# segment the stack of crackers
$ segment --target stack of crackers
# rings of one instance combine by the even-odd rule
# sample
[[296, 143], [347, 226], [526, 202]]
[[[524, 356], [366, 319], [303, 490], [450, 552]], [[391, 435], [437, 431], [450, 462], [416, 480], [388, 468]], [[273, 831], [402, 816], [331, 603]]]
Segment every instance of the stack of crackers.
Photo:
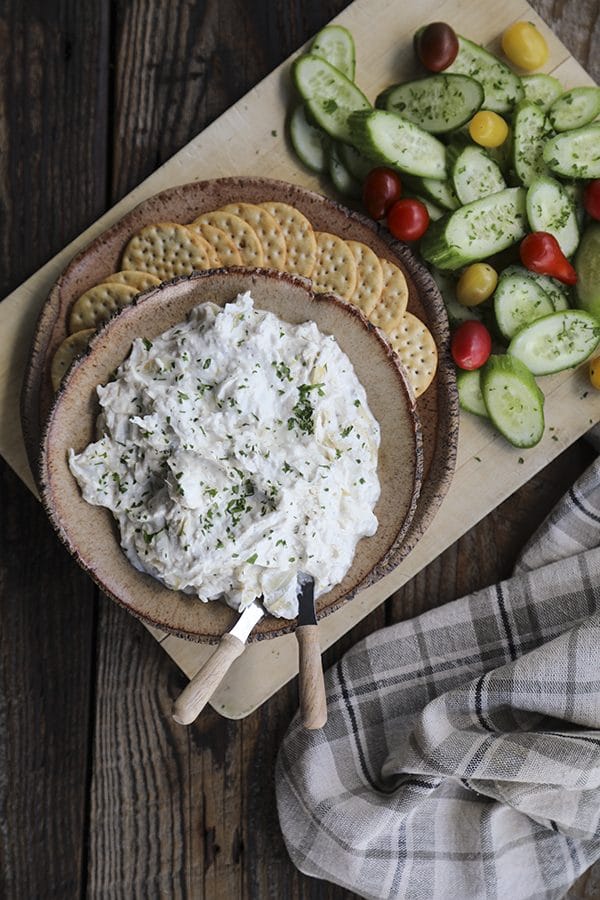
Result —
[[236, 266], [275, 268], [310, 279], [314, 291], [332, 293], [360, 309], [370, 322], [378, 326], [403, 365], [416, 398], [425, 391], [433, 379], [437, 365], [437, 349], [431, 333], [419, 319], [407, 311], [408, 289], [403, 272], [397, 265], [379, 256], [366, 244], [315, 230], [307, 218], [291, 205], [276, 200], [257, 204], [244, 202], [229, 204], [217, 210], [205, 213], [187, 225], [165, 222], [145, 226], [131, 238], [123, 253], [120, 271], [106, 277], [103, 282], [89, 289], [74, 302], [69, 315], [69, 335], [58, 349], [52, 361], [51, 376], [55, 391], [74, 358], [82, 352], [96, 329], [141, 292], [164, 281], [199, 270]]

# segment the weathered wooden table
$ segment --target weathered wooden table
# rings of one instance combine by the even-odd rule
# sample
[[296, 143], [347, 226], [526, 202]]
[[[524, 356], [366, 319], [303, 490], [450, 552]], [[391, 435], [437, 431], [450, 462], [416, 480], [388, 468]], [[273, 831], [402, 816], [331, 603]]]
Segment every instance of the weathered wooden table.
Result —
[[[246, 720], [226, 721], [209, 708], [188, 731], [170, 721], [170, 703], [186, 681], [145, 628], [99, 594], [58, 544], [38, 503], [8, 467], [0, 460], [0, 896], [14, 898], [74, 897], [347, 898], [350, 893], [303, 877], [290, 864], [278, 829], [272, 774], [277, 747], [298, 702], [294, 681]], [[86, 0], [2, 0], [0, 7], [0, 119], [1, 249], [0, 296], [4, 296], [106, 209], [215, 118], [344, 7], [344, 0], [253, 0], [170, 0]], [[508, 574], [520, 546], [593, 456], [588, 444], [578, 441], [326, 653], [327, 666], [366, 633], [466, 593]], [[600, 3], [596, 0], [531, 0], [533, 5], [593, 77], [600, 81]], [[600, 864], [579, 882], [569, 897], [600, 897]]]

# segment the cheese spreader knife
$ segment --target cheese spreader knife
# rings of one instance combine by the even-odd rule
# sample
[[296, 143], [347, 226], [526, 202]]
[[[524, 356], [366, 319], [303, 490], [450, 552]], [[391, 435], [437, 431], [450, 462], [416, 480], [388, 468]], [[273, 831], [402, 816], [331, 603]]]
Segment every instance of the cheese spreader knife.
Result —
[[243, 612], [231, 630], [222, 636], [215, 651], [194, 676], [173, 704], [172, 715], [173, 719], [180, 724], [187, 725], [193, 722], [208, 702], [236, 658], [240, 656], [245, 648], [247, 639], [255, 626], [265, 614], [265, 609], [256, 598]]
[[301, 719], [305, 728], [313, 730], [322, 728], [327, 720], [327, 709], [318, 628], [315, 611], [314, 590], [314, 578], [301, 574], [299, 580], [299, 609], [296, 632], [299, 649], [299, 686]]

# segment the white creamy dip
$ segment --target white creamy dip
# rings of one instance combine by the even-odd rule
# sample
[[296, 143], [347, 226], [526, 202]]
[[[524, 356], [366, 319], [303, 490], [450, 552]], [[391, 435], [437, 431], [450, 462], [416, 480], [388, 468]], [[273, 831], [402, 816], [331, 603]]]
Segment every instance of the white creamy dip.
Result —
[[205, 303], [192, 310], [188, 320], [153, 340], [135, 339], [130, 355], [110, 383], [97, 389], [102, 411], [99, 422], [100, 439], [78, 454], [71, 450], [69, 464], [87, 502], [109, 508], [119, 523], [122, 547], [133, 566], [154, 576], [170, 588], [196, 594], [203, 600], [223, 599], [240, 610], [260, 596], [271, 614], [291, 618], [297, 615], [297, 579], [300, 572], [314, 576], [316, 596], [338, 583], [349, 570], [359, 538], [374, 534], [378, 523], [373, 511], [380, 489], [376, 471], [380, 431], [351, 363], [332, 336], [324, 336], [313, 322], [292, 326], [269, 312], [255, 310], [249, 292], [222, 308]]

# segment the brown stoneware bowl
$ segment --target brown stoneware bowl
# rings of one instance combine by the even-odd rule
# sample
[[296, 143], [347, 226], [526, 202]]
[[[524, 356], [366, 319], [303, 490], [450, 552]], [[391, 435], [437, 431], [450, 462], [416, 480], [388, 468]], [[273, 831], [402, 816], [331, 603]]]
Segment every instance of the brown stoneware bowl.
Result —
[[[135, 570], [122, 552], [115, 523], [109, 511], [85, 503], [66, 462], [69, 448], [81, 451], [95, 436], [95, 424], [99, 408], [95, 387], [106, 382], [127, 355], [135, 336], [153, 338], [185, 318], [188, 312], [199, 303], [210, 301], [222, 305], [249, 289], [258, 308], [270, 310], [291, 324], [313, 320], [324, 334], [333, 334], [352, 362], [367, 394], [369, 405], [382, 430], [378, 468], [382, 493], [375, 509], [379, 524], [376, 534], [359, 542], [351, 569], [340, 584], [318, 600], [318, 614], [323, 617], [396, 567], [408, 550], [407, 533], [416, 510], [422, 481], [423, 455], [421, 428], [414, 398], [400, 366], [384, 340], [359, 311], [332, 295], [314, 294], [306, 280], [270, 270], [248, 269], [226, 269], [193, 274], [149, 290], [111, 321], [93, 339], [86, 355], [72, 366], [49, 412], [42, 439], [39, 481], [44, 505], [61, 540], [103, 591], [134, 614], [153, 626], [194, 640], [216, 642], [233, 623], [238, 615], [221, 602], [202, 603], [198, 598], [170, 590], [151, 577]], [[254, 631], [253, 639], [272, 637], [291, 630], [291, 622], [266, 615]]]

